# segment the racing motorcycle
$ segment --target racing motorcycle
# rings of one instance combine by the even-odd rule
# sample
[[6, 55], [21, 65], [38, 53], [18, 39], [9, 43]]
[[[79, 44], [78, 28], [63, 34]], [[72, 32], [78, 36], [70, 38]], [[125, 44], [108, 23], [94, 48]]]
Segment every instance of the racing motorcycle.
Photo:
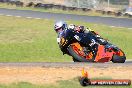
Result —
[[112, 61], [114, 63], [124, 63], [126, 59], [126, 57], [124, 53], [121, 49], [116, 46], [112, 44], [106, 40], [100, 37], [98, 38], [95, 34], [91, 32], [87, 33], [77, 33], [72, 30], [64, 30], [61, 34], [60, 41], [59, 45], [61, 50], [63, 53], [63, 54], [67, 54], [73, 57], [73, 61], [76, 62], [103, 62], [101, 63], [106, 62]]

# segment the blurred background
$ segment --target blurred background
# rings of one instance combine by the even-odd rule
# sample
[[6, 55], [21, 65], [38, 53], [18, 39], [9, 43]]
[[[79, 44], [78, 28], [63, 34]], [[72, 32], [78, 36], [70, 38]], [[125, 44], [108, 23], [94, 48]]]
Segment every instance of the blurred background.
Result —
[[10, 1], [20, 1], [26, 3], [32, 2], [37, 3], [47, 3], [56, 4], [68, 6], [82, 8], [89, 8], [102, 9], [103, 7], [103, 9], [107, 7], [115, 8], [119, 9], [117, 8], [122, 8], [127, 6], [129, 6], [127, 5], [132, 6], [132, 0], [0, 0], [1, 1], [5, 2]]
[[73, 10], [71, 11], [81, 10], [86, 12], [87, 11], [94, 11], [109, 15], [123, 16], [127, 16], [132, 17], [132, 0], [0, 0], [0, 2], [8, 2], [6, 3], [18, 6], [35, 7], [38, 7], [47, 9], [52, 8], [64, 10]]

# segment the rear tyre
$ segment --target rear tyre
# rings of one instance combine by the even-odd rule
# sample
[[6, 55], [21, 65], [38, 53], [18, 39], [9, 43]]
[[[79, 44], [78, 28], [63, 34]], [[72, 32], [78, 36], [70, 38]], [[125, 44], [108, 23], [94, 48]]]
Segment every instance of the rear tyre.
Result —
[[126, 59], [126, 57], [124, 53], [120, 48], [119, 51], [118, 49], [119, 54], [114, 54], [112, 58], [112, 62], [115, 63], [124, 63]]
[[126, 57], [124, 56], [113, 55], [113, 56], [112, 62], [115, 63], [124, 63], [126, 59]]
[[68, 51], [73, 58], [74, 58], [73, 61], [76, 62], [94, 62], [94, 59], [92, 59], [88, 60], [80, 56], [76, 53], [74, 51], [71, 45], [68, 47]]

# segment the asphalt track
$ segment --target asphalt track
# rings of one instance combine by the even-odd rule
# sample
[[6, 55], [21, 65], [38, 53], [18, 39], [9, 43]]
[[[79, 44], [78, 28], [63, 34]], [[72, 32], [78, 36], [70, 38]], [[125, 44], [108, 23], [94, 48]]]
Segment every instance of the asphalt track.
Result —
[[77, 63], [73, 62], [14, 62], [10, 63], [9, 61], [9, 63], [5, 62], [6, 63], [0, 63], [0, 67], [4, 66], [13, 67], [11, 66], [20, 67], [35, 67], [33, 66], [37, 67], [35, 66], [44, 67], [88, 67], [86, 66], [90, 67], [94, 67], [103, 68], [111, 67], [114, 66], [112, 67], [119, 66], [123, 66], [121, 67], [126, 66], [124, 67], [128, 66], [132, 66], [132, 61], [127, 61], [124, 63], [114, 63], [110, 62], [104, 63], [89, 63], [75, 62]]
[[[110, 26], [123, 27], [132, 28], [132, 19], [124, 18], [118, 18], [106, 17], [90, 16], [77, 15], [69, 14], [54, 13], [44, 12], [35, 11], [23, 10], [8, 9], [0, 8], [0, 15], [12, 16], [21, 17], [32, 18], [43, 19], [47, 19], [64, 20], [72, 20], [88, 22], [100, 24], [105, 24]], [[132, 61], [126, 61], [126, 63], [109, 63], [111, 62], [107, 63], [75, 63], [71, 62], [61, 63], [62, 62], [54, 63], [41, 62], [31, 63], [25, 63], [27, 62], [23, 63], [0, 63], [0, 66], [21, 66], [19, 67], [28, 66], [34, 66], [51, 67], [71, 67], [76, 66], [74, 67], [80, 66], [78, 67], [89, 66], [103, 67], [112, 66], [129, 66], [131, 65], [132, 67]]]
[[132, 19], [126, 18], [119, 18], [107, 17], [91, 16], [78, 15], [68, 14], [55, 13], [45, 12], [34, 11], [26, 10], [22, 10], [10, 9], [0, 8], [0, 15], [15, 16], [19, 17], [34, 18], [43, 19], [47, 19], [62, 20], [70, 20], [81, 21], [88, 22], [92, 23], [103, 24], [111, 26], [122, 27], [132, 28]]

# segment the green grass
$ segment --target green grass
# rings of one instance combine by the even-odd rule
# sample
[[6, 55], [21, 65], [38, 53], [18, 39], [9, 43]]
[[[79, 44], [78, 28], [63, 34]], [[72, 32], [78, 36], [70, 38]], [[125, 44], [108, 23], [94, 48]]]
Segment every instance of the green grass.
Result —
[[60, 61], [71, 61], [66, 57], [68, 56], [63, 56], [59, 49], [57, 45], [56, 38], [57, 35], [56, 34], [53, 30], [53, 23], [55, 23], [51, 20], [36, 20], [21, 18], [20, 19], [13, 17], [8, 17], [0, 16], [0, 61], [6, 62], [4, 61], [10, 62], [14, 61], [19, 62], [27, 61], [31, 62], [36, 61], [51, 61], [55, 62]]
[[[81, 86], [77, 78], [74, 79], [70, 80], [65, 80], [57, 82], [59, 84], [55, 85], [54, 84], [40, 85], [35, 85], [30, 83], [24, 82], [16, 83], [8, 85], [0, 85], [0, 88], [85, 88]], [[86, 86], [88, 87], [84, 87], [87, 88], [132, 88], [132, 86]]]
[[[62, 53], [60, 50], [56, 41], [57, 34], [53, 31], [54, 20], [42, 19], [38, 20], [36, 19], [32, 19], [20, 18], [12, 17], [0, 16], [0, 62], [67, 62], [72, 61], [71, 57], [70, 57], [67, 55], [62, 55]], [[77, 25], [83, 25], [90, 28], [95, 30], [96, 31], [103, 37], [110, 40], [113, 44], [118, 45], [126, 54], [127, 58], [132, 58], [132, 50], [131, 52], [132, 46], [132, 31], [131, 29], [123, 28], [118, 28], [114, 27], [114, 28], [103, 25], [94, 24], [76, 21], [66, 21], [70, 24], [71, 23], [73, 23]]]
[[[71, 14], [84, 15], [93, 16], [97, 16], [110, 17], [116, 17], [114, 15], [110, 15], [104, 14], [104, 15], [101, 13], [94, 11], [95, 10], [86, 12], [80, 10], [78, 11], [64, 10], [66, 11], [59, 9], [54, 9], [56, 8], [50, 9], [39, 8], [29, 7], [17, 7], [14, 5], [8, 5], [5, 3], [0, 3], [0, 8], [5, 8], [12, 9], [25, 10], [30, 10], [34, 11], [47, 12], [58, 13]], [[122, 16], [118, 17], [121, 18], [125, 18]]]

